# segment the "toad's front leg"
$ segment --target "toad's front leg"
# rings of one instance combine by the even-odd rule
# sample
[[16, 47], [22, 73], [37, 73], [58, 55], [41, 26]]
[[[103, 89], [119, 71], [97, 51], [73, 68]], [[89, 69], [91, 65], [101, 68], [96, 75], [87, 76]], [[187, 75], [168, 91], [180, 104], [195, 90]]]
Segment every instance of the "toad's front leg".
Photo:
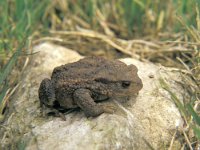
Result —
[[84, 112], [87, 117], [95, 117], [105, 112], [108, 113], [113, 113], [114, 111], [114, 109], [112, 107], [104, 105], [102, 105], [95, 103], [91, 96], [91, 91], [87, 89], [83, 89], [83, 88], [81, 89], [77, 89], [74, 93], [74, 99], [77, 104]]

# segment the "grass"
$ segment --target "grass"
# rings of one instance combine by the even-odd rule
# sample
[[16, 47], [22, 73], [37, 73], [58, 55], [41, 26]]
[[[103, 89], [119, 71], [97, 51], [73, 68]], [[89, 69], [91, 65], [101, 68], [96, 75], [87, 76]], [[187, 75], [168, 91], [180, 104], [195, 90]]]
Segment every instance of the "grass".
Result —
[[[160, 63], [166, 66], [171, 66], [183, 70], [184, 73], [189, 75], [198, 88], [194, 90], [192, 83], [188, 82], [184, 85], [191, 95], [189, 102], [183, 105], [165, 82], [162, 82], [163, 88], [169, 92], [172, 98], [179, 109], [186, 122], [190, 120], [189, 127], [187, 131], [182, 132], [182, 137], [187, 141], [195, 141], [195, 144], [187, 144], [193, 147], [197, 146], [200, 139], [199, 122], [199, 118], [200, 76], [200, 53], [199, 49], [200, 45], [200, 17], [199, 12], [200, 4], [200, 0], [174, 0], [164, 1], [158, 0], [154, 1], [148, 0], [114, 0], [110, 1], [104, 0], [99, 1], [93, 0], [88, 0], [84, 1], [78, 0], [69, 1], [65, 0], [54, 1], [46, 0], [41, 1], [37, 0], [1, 0], [0, 3], [0, 62], [0, 120], [3, 120], [7, 104], [10, 97], [17, 87], [18, 80], [26, 62], [26, 57], [33, 44], [43, 41], [52, 41], [68, 47], [69, 48], [79, 50], [79, 53], [86, 55], [104, 55], [108, 57], [116, 58], [129, 56], [149, 60], [155, 63]], [[195, 136], [191, 138], [188, 136], [190, 129], [194, 132]]]
[[[185, 124], [182, 129], [180, 129], [182, 133], [185, 138], [185, 142], [187, 143], [187, 147], [185, 148], [188, 148], [192, 150], [193, 148], [196, 149], [197, 149], [200, 135], [200, 118], [196, 111], [194, 110], [193, 105], [195, 105], [191, 102], [193, 102], [191, 99], [188, 103], [182, 103], [181, 101], [176, 95], [170, 88], [170, 87], [166, 82], [164, 79], [160, 79], [160, 83], [163, 89], [165, 89], [170, 94], [171, 98], [179, 110], [182, 117], [183, 117], [184, 123]], [[195, 134], [196, 138], [192, 137], [189, 135], [190, 133], [188, 132], [192, 132]], [[172, 143], [169, 149], [171, 149], [171, 148], [173, 144]], [[173, 137], [174, 137], [177, 135], [175, 134]], [[173, 141], [174, 143], [174, 139], [172, 137]], [[196, 101], [198, 100], [195, 100], [194, 102]], [[188, 137], [190, 136], [190, 138]]]
[[[14, 79], [9, 78], [10, 73], [16, 65], [20, 63], [18, 60], [19, 58], [20, 57], [26, 54], [26, 49], [30, 49], [29, 48], [28, 46], [29, 42], [28, 38], [32, 36], [35, 31], [36, 27], [41, 21], [43, 15], [45, 11], [44, 6], [47, 5], [47, 0], [44, 1], [40, 3], [40, 4], [36, 9], [35, 7], [39, 1], [32, 0], [28, 2], [19, 0], [8, 1], [6, 0], [1, 0], [0, 3], [0, 9], [2, 13], [0, 15], [1, 24], [0, 25], [0, 67], [1, 65], [0, 72], [0, 88], [1, 92], [0, 97], [0, 113], [1, 117], [0, 118], [3, 118], [3, 113], [6, 103], [3, 99], [8, 91], [8, 89], [14, 86], [13, 83], [15, 83], [16, 78]], [[23, 68], [18, 67], [19, 70]], [[23, 59], [22, 57], [21, 60]]]

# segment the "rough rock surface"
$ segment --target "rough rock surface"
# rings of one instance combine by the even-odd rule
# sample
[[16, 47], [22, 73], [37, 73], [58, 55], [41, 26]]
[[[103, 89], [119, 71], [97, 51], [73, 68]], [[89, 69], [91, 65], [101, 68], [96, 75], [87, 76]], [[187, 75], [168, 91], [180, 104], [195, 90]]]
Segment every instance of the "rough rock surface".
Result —
[[35, 51], [40, 51], [32, 56], [30, 66], [25, 72], [19, 88], [15, 95], [13, 97], [10, 104], [9, 118], [3, 123], [4, 136], [0, 136], [1, 144], [2, 148], [6, 149], [25, 148], [29, 150], [33, 150], [37, 149], [44, 150], [49, 149], [47, 150], [82, 149], [86, 149], [90, 150], [97, 149], [150, 149], [149, 144], [156, 149], [160, 149], [164, 145], [169, 144], [173, 132], [177, 127], [182, 125], [181, 117], [175, 105], [170, 99], [170, 95], [166, 91], [162, 89], [159, 82], [159, 78], [163, 78], [170, 84], [170, 88], [175, 92], [178, 93], [179, 98], [182, 99], [181, 94], [182, 89], [176, 84], [175, 80], [180, 80], [178, 72], [173, 73], [166, 68], [157, 66], [148, 62], [145, 63], [129, 58], [121, 60], [128, 64], [133, 64], [137, 66], [139, 70], [138, 73], [143, 82], [143, 89], [140, 91], [138, 96], [133, 98], [127, 102], [119, 102], [112, 100], [106, 103], [114, 103], [118, 109], [114, 114], [103, 114], [95, 118], [86, 118], [82, 111], [76, 111], [66, 114], [66, 121], [64, 121], [58, 117], [48, 116], [44, 117], [41, 115], [38, 96], [38, 88], [42, 79], [50, 76], [53, 68], [60, 65], [79, 60], [82, 56], [75, 52], [60, 46], [47, 43], [43, 43], [35, 47]]

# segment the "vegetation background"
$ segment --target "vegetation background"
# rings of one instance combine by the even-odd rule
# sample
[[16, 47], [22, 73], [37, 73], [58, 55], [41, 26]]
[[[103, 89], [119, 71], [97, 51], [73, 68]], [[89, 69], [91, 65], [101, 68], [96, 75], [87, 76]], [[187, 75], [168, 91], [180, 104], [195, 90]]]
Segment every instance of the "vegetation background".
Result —
[[199, 0], [126, 0], [70, 0], [28, 0], [1, 0], [0, 3], [0, 121], [3, 121], [6, 111], [9, 106], [9, 99], [17, 88], [20, 80], [20, 76], [29, 61], [29, 56], [32, 55], [31, 50], [34, 45], [44, 41], [48, 41], [62, 45], [75, 50], [84, 55], [99, 55], [110, 58], [133, 57], [143, 61], [148, 60], [155, 63], [160, 63], [165, 66], [170, 66], [184, 74], [188, 74], [194, 82], [184, 81], [182, 86], [191, 94], [191, 98], [181, 103], [174, 93], [170, 92], [170, 86], [161, 79], [161, 86], [170, 93], [172, 98], [179, 109], [184, 119], [185, 123], [184, 129], [178, 130], [173, 134], [171, 144], [164, 147], [171, 149], [176, 140], [180, 144], [183, 149], [196, 149], [199, 147], [200, 133], [200, 119], [199, 115], [200, 111], [200, 50], [200, 17], [199, 12], [200, 4]]

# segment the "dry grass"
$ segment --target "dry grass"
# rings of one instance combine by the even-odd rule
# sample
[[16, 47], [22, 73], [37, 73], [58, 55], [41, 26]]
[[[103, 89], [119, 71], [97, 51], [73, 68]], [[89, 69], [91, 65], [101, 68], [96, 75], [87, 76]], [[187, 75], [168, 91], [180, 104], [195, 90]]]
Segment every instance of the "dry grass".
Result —
[[[190, 76], [192, 80], [183, 82], [182, 86], [190, 93], [191, 97], [185, 102], [183, 107], [178, 107], [182, 114], [187, 125], [183, 130], [174, 132], [169, 149], [172, 149], [174, 143], [177, 139], [181, 139], [182, 149], [186, 148], [190, 149], [199, 147], [200, 132], [198, 120], [200, 112], [200, 37], [199, 29], [200, 31], [199, 1], [195, 3], [189, 0], [181, 1], [172, 1], [162, 2], [159, 0], [155, 3], [150, 1], [140, 0], [142, 1], [116, 0], [109, 1], [104, 0], [100, 1], [96, 1], [88, 0], [84, 3], [79, 0], [68, 1], [64, 0], [54, 0], [49, 3], [43, 16], [38, 24], [41, 28], [43, 32], [35, 30], [29, 35], [29, 45], [25, 47], [29, 48], [41, 42], [48, 41], [58, 43], [76, 51], [84, 55], [98, 55], [110, 58], [133, 57], [145, 61], [150, 61], [156, 63], [160, 63], [166, 66], [173, 67], [172, 71], [179, 71]], [[10, 83], [4, 88], [0, 86], [0, 90], [5, 94], [0, 95], [0, 102], [2, 100], [0, 107], [1, 116], [0, 120], [4, 117], [5, 105], [9, 102], [9, 98], [18, 86], [15, 82], [19, 75], [12, 72], [12, 79], [9, 75], [6, 80]], [[13, 54], [21, 43], [17, 41], [13, 38], [11, 46], [8, 48], [13, 47], [12, 52], [6, 49], [7, 43], [9, 43], [7, 29], [4, 30], [6, 38], [1, 37], [0, 41], [3, 45], [0, 52], [0, 66], [4, 66], [10, 59]], [[162, 82], [163, 87], [169, 92], [174, 100], [178, 102], [176, 95], [170, 91], [170, 87]], [[25, 67], [29, 59], [22, 56], [19, 60]], [[18, 25], [12, 20], [13, 28]], [[14, 70], [19, 70], [19, 66]], [[20, 71], [24, 69], [21, 66]], [[0, 72], [0, 80], [2, 74]], [[4, 16], [8, 15], [5, 12]], [[186, 107], [188, 103], [190, 106]], [[31, 13], [26, 13], [30, 15]]]

